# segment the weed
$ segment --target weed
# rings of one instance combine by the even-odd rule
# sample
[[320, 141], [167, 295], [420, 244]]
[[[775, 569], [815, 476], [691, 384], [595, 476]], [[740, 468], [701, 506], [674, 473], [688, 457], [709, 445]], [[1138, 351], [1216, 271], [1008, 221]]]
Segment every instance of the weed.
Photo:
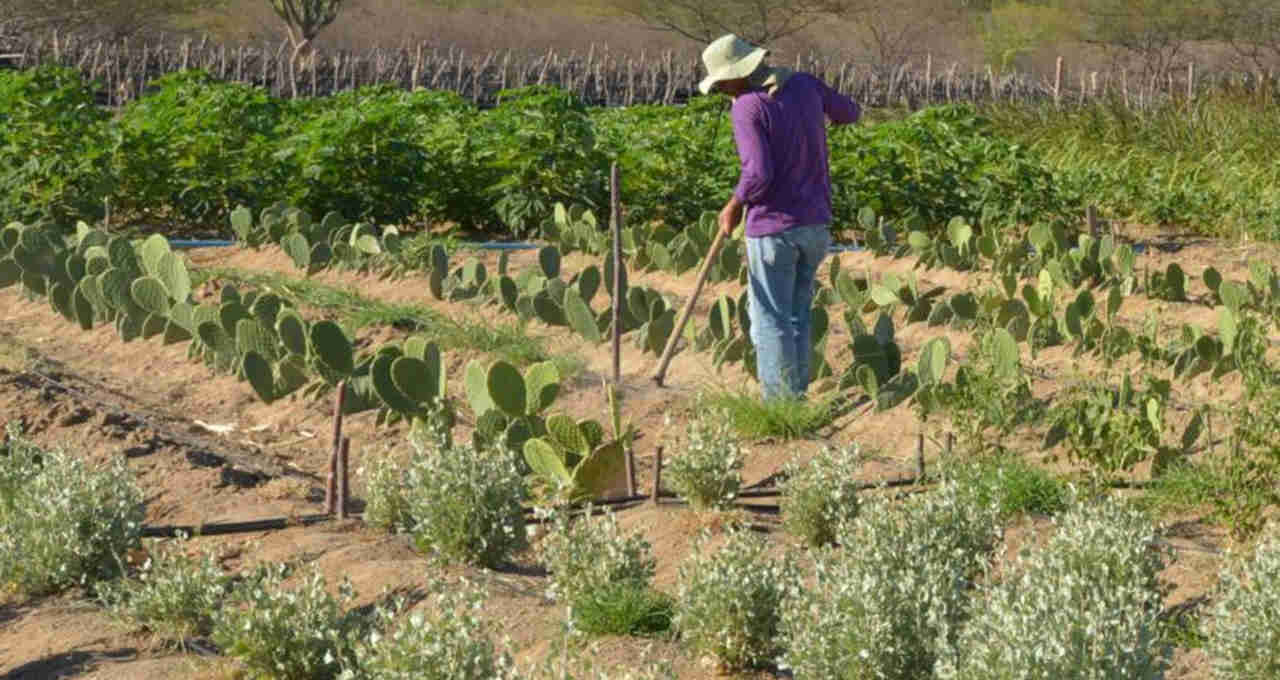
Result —
[[1220, 597], [1214, 609], [1213, 622], [1209, 628], [1208, 649], [1214, 661], [1215, 676], [1224, 679], [1253, 679], [1274, 678], [1280, 670], [1280, 531], [1272, 531], [1260, 541], [1252, 555], [1225, 567], [1221, 574], [1219, 589]]
[[714, 656], [722, 666], [732, 669], [759, 667], [772, 661], [780, 650], [777, 638], [780, 621], [780, 607], [784, 598], [793, 594], [799, 588], [799, 571], [791, 560], [769, 558], [767, 540], [746, 530], [729, 533], [727, 543], [718, 550], [708, 551], [705, 544], [708, 536], [704, 534], [691, 558], [680, 567], [675, 626], [684, 640], [695, 652]]
[[909, 679], [929, 676], [935, 660], [955, 638], [964, 619], [971, 579], [980, 573], [998, 537], [993, 506], [978, 505], [951, 483], [935, 493], [910, 499], [905, 506], [884, 500], [864, 504], [858, 519], [841, 526], [839, 549], [828, 548], [816, 554], [817, 584], [785, 601], [782, 621], [788, 648], [785, 659], [799, 677]]
[[78, 585], [87, 586], [117, 576], [122, 570], [122, 557], [139, 544], [144, 513], [143, 496], [122, 458], [101, 466], [92, 466], [60, 449], [43, 450], [22, 436], [20, 429], [11, 423], [6, 430], [7, 441], [0, 448], [0, 538], [0, 584], [7, 584], [28, 595], [43, 594]]
[[576, 628], [588, 634], [601, 635], [622, 635], [645, 636], [663, 634], [671, 628], [676, 604], [672, 597], [649, 586], [642, 586], [632, 583], [609, 584], [581, 596], [572, 611], [573, 622]]
[[792, 461], [784, 467], [785, 477], [781, 507], [784, 528], [790, 533], [800, 538], [809, 546], [816, 547], [835, 541], [838, 526], [856, 517], [858, 510], [857, 485], [853, 473], [863, 460], [857, 447], [837, 448], [825, 447], [807, 463], [801, 464]]
[[667, 467], [667, 474], [673, 488], [696, 509], [723, 509], [735, 499], [741, 485], [741, 470], [744, 464], [744, 456], [732, 434], [728, 418], [722, 413], [711, 413], [709, 419], [695, 418], [687, 423], [685, 442], [680, 455], [673, 456]]
[[996, 455], [949, 467], [945, 470], [948, 478], [956, 482], [962, 493], [973, 498], [975, 503], [982, 506], [995, 505], [1000, 517], [1007, 518], [1023, 514], [1052, 515], [1064, 510], [1070, 501], [1071, 492], [1066, 483], [1020, 457], [1013, 455]]
[[831, 398], [810, 400], [790, 398], [763, 400], [756, 394], [740, 391], [713, 391], [704, 396], [704, 407], [724, 412], [736, 432], [743, 437], [754, 440], [774, 437], [785, 440], [800, 439], [809, 437], [831, 424], [839, 413], [837, 399]]

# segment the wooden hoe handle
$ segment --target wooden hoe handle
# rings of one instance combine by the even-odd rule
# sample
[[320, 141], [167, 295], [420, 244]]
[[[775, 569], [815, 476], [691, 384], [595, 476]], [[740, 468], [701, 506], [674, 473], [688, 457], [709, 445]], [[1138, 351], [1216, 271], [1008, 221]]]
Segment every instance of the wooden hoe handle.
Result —
[[653, 377], [658, 386], [663, 386], [665, 374], [673, 357], [676, 345], [688, 321], [700, 293], [709, 274], [710, 269], [723, 244], [726, 234], [722, 229], [717, 228], [716, 235], [700, 268], [693, 292], [687, 301], [677, 320], [660, 359], [657, 371]]

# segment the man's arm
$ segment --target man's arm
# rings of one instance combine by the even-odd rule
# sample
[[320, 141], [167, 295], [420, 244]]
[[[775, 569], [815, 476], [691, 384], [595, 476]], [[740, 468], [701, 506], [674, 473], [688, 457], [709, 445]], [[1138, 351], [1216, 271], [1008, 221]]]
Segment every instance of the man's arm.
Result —
[[850, 98], [837, 92], [819, 80], [824, 112], [833, 124], [841, 125], [855, 123], [859, 120], [861, 111], [859, 105]]
[[736, 145], [741, 164], [740, 178], [734, 192], [734, 196], [741, 204], [752, 204], [761, 203], [766, 196], [774, 179], [774, 170], [768, 144], [768, 139], [758, 102], [749, 100], [735, 102], [732, 112], [732, 120]]

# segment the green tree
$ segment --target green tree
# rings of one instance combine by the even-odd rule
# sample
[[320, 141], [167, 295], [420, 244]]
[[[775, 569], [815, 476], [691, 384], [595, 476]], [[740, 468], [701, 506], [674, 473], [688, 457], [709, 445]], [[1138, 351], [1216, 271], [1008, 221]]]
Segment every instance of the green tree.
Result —
[[294, 48], [290, 61], [290, 77], [292, 93], [297, 97], [297, 82], [296, 75], [298, 58], [302, 51], [311, 45], [312, 41], [322, 29], [332, 23], [337, 17], [342, 5], [342, 0], [271, 0], [271, 6], [285, 23], [289, 38]]

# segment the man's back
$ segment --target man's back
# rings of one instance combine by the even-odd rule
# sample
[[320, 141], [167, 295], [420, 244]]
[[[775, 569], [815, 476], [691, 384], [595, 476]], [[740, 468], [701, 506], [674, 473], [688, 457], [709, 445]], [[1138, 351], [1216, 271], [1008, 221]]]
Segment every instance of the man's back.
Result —
[[735, 98], [732, 114], [736, 142], [742, 162], [742, 173], [736, 195], [750, 206], [747, 218], [747, 236], [761, 236], [779, 232], [795, 226], [830, 223], [831, 217], [831, 194], [825, 121], [829, 118], [835, 124], [854, 123], [860, 115], [856, 103], [832, 90], [818, 79], [806, 73], [791, 74], [772, 94], [761, 88]]

